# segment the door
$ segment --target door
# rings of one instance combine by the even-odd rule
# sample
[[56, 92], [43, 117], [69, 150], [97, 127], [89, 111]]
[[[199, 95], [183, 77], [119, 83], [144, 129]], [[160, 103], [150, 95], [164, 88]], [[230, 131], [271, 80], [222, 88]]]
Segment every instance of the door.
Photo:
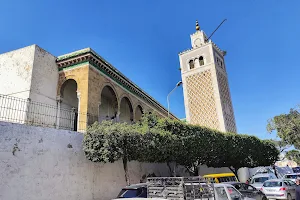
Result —
[[287, 195], [290, 194], [292, 198], [293, 199], [295, 195], [295, 192], [293, 192], [291, 185], [288, 181], [284, 181], [284, 184], [286, 188]]
[[231, 200], [242, 200], [242, 196], [240, 192], [235, 188], [232, 186], [225, 186], [227, 189], [228, 194]]
[[247, 190], [247, 185], [242, 183], [238, 184], [235, 184], [234, 186], [243, 196], [247, 197], [252, 198], [251, 192], [250, 194]]
[[255, 188], [255, 187], [252, 186], [247, 184], [243, 184], [243, 188], [244, 187], [248, 197], [251, 198], [258, 200], [261, 200], [263, 196], [263, 193]]
[[288, 180], [286, 181], [290, 184], [289, 188], [290, 186], [290, 193], [293, 199], [296, 199], [296, 186], [295, 182]]

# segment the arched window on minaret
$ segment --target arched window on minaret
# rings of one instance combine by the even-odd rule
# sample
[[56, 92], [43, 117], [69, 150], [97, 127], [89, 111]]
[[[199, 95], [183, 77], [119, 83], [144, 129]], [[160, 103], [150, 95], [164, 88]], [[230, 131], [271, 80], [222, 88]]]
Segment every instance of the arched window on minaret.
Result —
[[199, 60], [199, 64], [200, 66], [204, 65], [204, 60], [203, 56], [200, 56]]
[[194, 69], [195, 65], [194, 67], [194, 62], [195, 61], [191, 60], [190, 59], [189, 64], [190, 69]]

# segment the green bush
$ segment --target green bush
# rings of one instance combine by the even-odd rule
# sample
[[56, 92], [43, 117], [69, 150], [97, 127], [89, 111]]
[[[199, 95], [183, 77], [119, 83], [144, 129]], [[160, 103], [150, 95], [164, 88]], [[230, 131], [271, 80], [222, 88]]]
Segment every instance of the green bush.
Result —
[[127, 162], [133, 160], [144, 162], [152, 162], [169, 163], [174, 162], [178, 165], [185, 166], [191, 175], [198, 175], [198, 166], [204, 164], [210, 167], [228, 167], [236, 174], [238, 169], [242, 167], [251, 167], [272, 165], [278, 158], [279, 152], [272, 141], [261, 140], [256, 137], [232, 133], [225, 133], [200, 126], [190, 125], [180, 121], [176, 121], [168, 119], [160, 119], [154, 115], [144, 115], [142, 119], [139, 123], [132, 125], [108, 122], [106, 121], [100, 124], [96, 123], [89, 127], [83, 141], [83, 149], [85, 154], [88, 159], [94, 162], [114, 162], [118, 160], [123, 160], [126, 179], [128, 182], [127, 171]]

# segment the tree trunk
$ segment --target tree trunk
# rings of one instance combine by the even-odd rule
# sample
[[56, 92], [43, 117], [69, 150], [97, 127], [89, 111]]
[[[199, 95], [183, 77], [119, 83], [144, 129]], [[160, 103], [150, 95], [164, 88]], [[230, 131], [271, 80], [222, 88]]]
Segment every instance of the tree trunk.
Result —
[[169, 169], [169, 173], [171, 177], [173, 173], [172, 170], [172, 169], [170, 165], [170, 162], [167, 162], [167, 165]]
[[175, 161], [174, 164], [173, 173], [173, 177], [176, 177], [176, 169], [177, 165]]
[[130, 186], [130, 181], [128, 171], [128, 163], [127, 156], [124, 156], [123, 159], [123, 166], [125, 174], [125, 180], [128, 186], [129, 184]]
[[198, 166], [194, 166], [194, 176], [198, 176], [199, 174]]
[[125, 180], [128, 186], [129, 184], [130, 186], [130, 181], [128, 171], [128, 160], [127, 145], [127, 137], [125, 136], [123, 140], [124, 149], [123, 160], [123, 166], [125, 174]]
[[176, 177], [176, 165], [177, 167], [176, 162], [174, 162], [174, 166], [172, 170], [171, 163], [169, 162], [167, 162], [167, 165], [169, 169], [170, 175], [170, 176], [175, 177]]
[[239, 180], [237, 172], [239, 170], [233, 167], [228, 167], [235, 175], [239, 182]]

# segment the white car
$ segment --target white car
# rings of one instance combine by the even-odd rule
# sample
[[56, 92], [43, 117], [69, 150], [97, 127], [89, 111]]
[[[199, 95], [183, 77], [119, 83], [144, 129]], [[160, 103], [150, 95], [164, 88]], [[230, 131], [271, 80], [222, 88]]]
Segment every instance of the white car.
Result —
[[296, 181], [296, 179], [300, 177], [300, 173], [290, 173], [285, 175], [284, 174], [284, 179], [290, 180], [294, 182]]
[[261, 190], [266, 196], [269, 199], [276, 199], [291, 200], [296, 198], [295, 195], [296, 197], [295, 191], [296, 185], [293, 181], [281, 179], [275, 179], [271, 180], [265, 181]]
[[270, 173], [266, 173], [264, 174], [260, 174], [254, 175], [251, 179], [250, 185], [251, 185], [257, 189], [260, 190], [263, 185], [264, 182], [271, 179], [277, 179], [277, 178], [274, 174]]

